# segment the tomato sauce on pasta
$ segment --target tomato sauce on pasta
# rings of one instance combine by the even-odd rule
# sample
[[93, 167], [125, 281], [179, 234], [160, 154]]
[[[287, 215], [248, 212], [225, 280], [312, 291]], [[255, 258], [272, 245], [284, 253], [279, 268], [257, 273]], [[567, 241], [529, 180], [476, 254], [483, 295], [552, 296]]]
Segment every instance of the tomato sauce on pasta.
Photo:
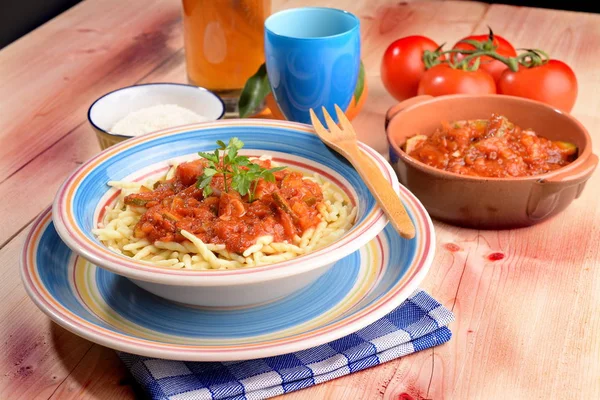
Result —
[[[142, 206], [147, 209], [135, 227], [133, 235], [137, 238], [146, 238], [150, 241], [181, 242], [188, 240], [181, 234], [182, 230], [192, 233], [206, 243], [225, 244], [227, 250], [241, 254], [246, 249], [256, 243], [257, 238], [268, 235], [273, 237], [274, 242], [291, 241], [295, 235], [301, 236], [308, 228], [315, 227], [321, 220], [317, 207], [323, 200], [322, 191], [315, 182], [303, 179], [303, 175], [299, 172], [279, 171], [275, 173], [276, 182], [268, 182], [262, 178], [256, 182], [255, 197], [254, 201], [250, 202], [247, 195], [243, 197], [233, 189], [225, 193], [223, 175], [215, 176], [211, 185], [214, 193], [204, 198], [203, 191], [196, 186], [197, 178], [202, 175], [205, 160], [196, 160], [178, 165], [174, 178], [157, 183], [152, 191], [148, 189], [125, 197], [124, 204], [132, 206]], [[261, 160], [262, 167], [271, 169], [270, 160]]]
[[[290, 259], [325, 246], [340, 238], [353, 225], [357, 210], [343, 190], [317, 174], [309, 177], [298, 171], [278, 166], [272, 169], [274, 175], [267, 180], [261, 178], [252, 180], [249, 194], [242, 195], [231, 187], [231, 175], [225, 183], [221, 172], [212, 176], [209, 193], [198, 186], [208, 170], [205, 160], [199, 159], [172, 166], [163, 178], [144, 182], [112, 181], [107, 184], [119, 191], [115, 201], [105, 207], [105, 215], [93, 232], [110, 250], [161, 267], [191, 269], [231, 269], [265, 265]], [[272, 163], [269, 158], [255, 159], [250, 161], [269, 171]]]

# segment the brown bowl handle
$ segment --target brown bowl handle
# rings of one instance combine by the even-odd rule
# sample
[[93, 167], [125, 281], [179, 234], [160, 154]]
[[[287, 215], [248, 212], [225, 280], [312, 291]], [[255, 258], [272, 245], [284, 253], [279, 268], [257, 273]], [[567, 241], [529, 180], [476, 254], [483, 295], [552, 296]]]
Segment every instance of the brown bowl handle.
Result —
[[385, 129], [393, 117], [403, 110], [413, 105], [429, 100], [433, 98], [433, 96], [427, 95], [419, 95], [421, 96], [416, 96], [405, 100], [394, 106], [393, 106], [387, 111], [385, 121]]
[[575, 198], [579, 197], [587, 181], [595, 169], [598, 163], [598, 157], [594, 154], [590, 154], [588, 158], [574, 171], [559, 173], [549, 178], [540, 180], [534, 184], [530, 193], [527, 208], [527, 216], [533, 220], [538, 220], [543, 218], [550, 214], [555, 208], [559, 201], [560, 194], [563, 190], [574, 186], [578, 186]]
[[548, 184], [548, 183], [553, 184], [563, 184], [567, 182], [569, 187], [570, 186], [576, 185], [587, 181], [593, 172], [597, 165], [599, 161], [598, 157], [594, 154], [590, 154], [588, 158], [573, 172], [560, 173], [542, 181], [543, 183]]

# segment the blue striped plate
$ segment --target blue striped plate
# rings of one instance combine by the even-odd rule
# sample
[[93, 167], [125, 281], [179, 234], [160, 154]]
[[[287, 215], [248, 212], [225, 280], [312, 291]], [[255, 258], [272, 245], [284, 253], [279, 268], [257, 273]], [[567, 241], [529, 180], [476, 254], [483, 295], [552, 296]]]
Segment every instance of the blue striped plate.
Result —
[[417, 287], [425, 276], [433, 258], [434, 233], [429, 219], [418, 202], [411, 196], [407, 202], [416, 222], [418, 239], [409, 241], [401, 238], [389, 227], [361, 249], [340, 260], [315, 283], [289, 297], [267, 304], [248, 308], [206, 309], [173, 303], [144, 291], [126, 278], [95, 266], [71, 251], [62, 241], [53, 226], [50, 209], [46, 210], [36, 221], [25, 243], [21, 261], [21, 274], [27, 292], [40, 309], [61, 326], [89, 340], [111, 348], [152, 357], [194, 361], [217, 361], [249, 359], [288, 353], [316, 346], [349, 334], [381, 318], [403, 302]]

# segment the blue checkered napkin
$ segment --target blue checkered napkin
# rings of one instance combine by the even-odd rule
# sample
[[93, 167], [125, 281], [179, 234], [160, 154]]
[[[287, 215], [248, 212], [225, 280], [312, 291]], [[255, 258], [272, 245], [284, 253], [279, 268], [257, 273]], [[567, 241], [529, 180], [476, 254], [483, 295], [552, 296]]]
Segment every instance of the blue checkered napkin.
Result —
[[357, 332], [323, 345], [289, 354], [254, 360], [229, 362], [186, 362], [155, 359], [123, 353], [119, 355], [137, 381], [144, 389], [151, 399], [169, 400], [232, 399], [263, 399], [305, 388], [358, 371], [428, 348], [447, 342], [451, 337], [451, 332], [446, 326], [455, 319], [452, 313], [423, 291], [417, 290], [412, 296], [390, 314]]

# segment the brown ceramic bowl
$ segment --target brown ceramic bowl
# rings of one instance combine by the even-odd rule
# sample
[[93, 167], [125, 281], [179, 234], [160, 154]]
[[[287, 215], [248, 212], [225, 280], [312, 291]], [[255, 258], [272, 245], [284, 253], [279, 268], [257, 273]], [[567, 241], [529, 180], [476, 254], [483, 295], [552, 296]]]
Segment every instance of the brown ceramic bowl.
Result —
[[[499, 95], [476, 96], [472, 95], [452, 95], [443, 97], [419, 96], [405, 101], [391, 108], [386, 115], [386, 129], [390, 150], [390, 160], [401, 182], [418, 197], [433, 218], [459, 226], [483, 229], [502, 229], [529, 226], [551, 217], [564, 209], [579, 196], [598, 163], [598, 157], [592, 153], [591, 138], [584, 126], [570, 115], [538, 102], [518, 97]], [[538, 135], [551, 139], [572, 142], [578, 147], [578, 158], [569, 165], [546, 174], [528, 177], [508, 178], [486, 178], [460, 175], [431, 167], [408, 156], [401, 148], [406, 139], [417, 134], [432, 134], [442, 121], [477, 119], [488, 119], [493, 112], [503, 115], [520, 127], [533, 129]]]

